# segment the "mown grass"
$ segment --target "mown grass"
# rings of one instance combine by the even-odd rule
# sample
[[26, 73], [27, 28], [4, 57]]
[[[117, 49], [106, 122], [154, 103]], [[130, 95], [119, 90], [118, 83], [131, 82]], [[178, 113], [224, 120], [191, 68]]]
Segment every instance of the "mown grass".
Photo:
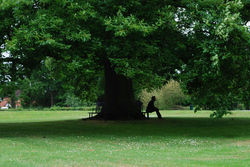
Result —
[[70, 166], [81, 167], [89, 166], [108, 167], [112, 166], [116, 167], [145, 166], [149, 167], [153, 166], [157, 167], [176, 166], [180, 167], [199, 166], [238, 167], [247, 167], [250, 163], [250, 111], [238, 111], [222, 119], [210, 119], [208, 115], [212, 112], [204, 111], [195, 114], [191, 111], [161, 111], [164, 118], [163, 120], [158, 120], [153, 113], [150, 120], [136, 121], [84, 121], [80, 118], [89, 116], [87, 111], [31, 111], [11, 112], [5, 111], [0, 113], [0, 167], [66, 167]]

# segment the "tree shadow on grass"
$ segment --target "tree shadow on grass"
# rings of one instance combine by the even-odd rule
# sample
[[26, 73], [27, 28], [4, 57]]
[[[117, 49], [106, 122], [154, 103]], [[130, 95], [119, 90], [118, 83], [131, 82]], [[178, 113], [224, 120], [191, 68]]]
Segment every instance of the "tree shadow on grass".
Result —
[[164, 137], [198, 137], [227, 138], [246, 137], [250, 137], [250, 118], [225, 118], [221, 119], [201, 118], [183, 118], [178, 117], [174, 118], [164, 118], [163, 120], [153, 119], [137, 121], [99, 121], [89, 120], [85, 121], [79, 120], [57, 121], [45, 122], [12, 123], [0, 123], [0, 138], [25, 137], [72, 137], [76, 136], [97, 137], [141, 137], [145, 136]]

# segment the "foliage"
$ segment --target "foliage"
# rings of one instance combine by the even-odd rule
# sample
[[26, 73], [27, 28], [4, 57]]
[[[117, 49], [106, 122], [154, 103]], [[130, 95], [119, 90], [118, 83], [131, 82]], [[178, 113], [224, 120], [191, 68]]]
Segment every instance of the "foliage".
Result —
[[143, 103], [145, 108], [148, 103], [151, 99], [152, 96], [156, 96], [157, 99], [156, 104], [160, 109], [172, 109], [182, 105], [183, 106], [188, 105], [191, 103], [188, 96], [184, 95], [180, 87], [180, 84], [176, 81], [172, 80], [170, 81], [159, 89], [156, 89], [152, 91], [143, 90], [139, 96]]
[[21, 91], [20, 97], [22, 104], [22, 106], [27, 107], [41, 106], [45, 107], [52, 106], [57, 103], [60, 102], [59, 96], [61, 96], [61, 94], [65, 93], [65, 91], [62, 87], [60, 81], [54, 79], [54, 78], [49, 68], [45, 67], [49, 65], [44, 64], [32, 72], [31, 76], [29, 78], [25, 78], [21, 80], [18, 81], [19, 85], [18, 89], [22, 90]]
[[248, 19], [248, 13], [249, 1], [245, 0], [241, 2], [240, 0], [227, 1], [221, 0], [203, 1], [199, 0], [191, 1], [182, 0], [174, 1], [168, 0], [136, 1], [132, 0], [124, 1], [115, 0], [103, 1], [95, 0], [91, 1], [71, 0], [54, 1], [50, 0], [20, 0], [18, 1], [0, 1], [0, 20], [3, 24], [0, 28], [0, 40], [1, 49], [11, 53], [8, 59], [1, 57], [1, 62], [11, 62], [8, 67], [3, 67], [4, 63], [0, 63], [0, 69], [7, 70], [1, 75], [1, 79], [9, 75], [11, 81], [15, 82], [19, 78], [30, 76], [34, 68], [50, 57], [54, 71], [54, 78], [63, 82], [63, 87], [83, 99], [96, 100], [98, 78], [102, 76], [105, 62], [110, 62], [117, 73], [132, 79], [137, 89], [154, 88], [159, 87], [165, 82], [172, 78], [181, 80], [182, 86], [200, 108], [208, 106], [213, 110], [227, 111], [235, 101], [249, 101], [249, 80], [249, 29], [245, 26]]
[[27, 78], [27, 79], [22, 80], [20, 85], [20, 89], [22, 90], [20, 97], [21, 98], [21, 102], [22, 106], [27, 107], [42, 105], [46, 104], [48, 99], [47, 100], [47, 95], [45, 90], [44, 89], [45, 86], [44, 83], [35, 80], [31, 80]]
[[187, 17], [191, 20], [196, 20], [195, 22], [191, 22], [184, 27], [187, 29], [193, 29], [196, 33], [191, 31], [186, 35], [190, 36], [190, 43], [196, 44], [190, 49], [194, 52], [192, 53], [200, 56], [193, 56], [183, 67], [181, 74], [181, 78], [183, 85], [186, 89], [187, 93], [191, 95], [192, 100], [196, 104], [198, 104], [198, 108], [207, 108], [219, 111], [210, 116], [215, 116], [220, 117], [227, 113], [227, 110], [233, 109], [235, 104], [245, 101], [244, 98], [249, 100], [249, 91], [246, 91], [249, 86], [249, 70], [250, 64], [249, 53], [249, 46], [250, 40], [249, 29], [245, 26], [240, 16], [239, 10], [242, 10], [243, 4], [239, 1], [229, 1], [224, 4], [219, 4], [214, 8], [205, 7], [200, 4], [190, 5], [180, 17], [184, 19]]
[[71, 93], [67, 93], [66, 96], [65, 105], [68, 106], [73, 107], [77, 107], [82, 106], [82, 102], [81, 101], [78, 97]]

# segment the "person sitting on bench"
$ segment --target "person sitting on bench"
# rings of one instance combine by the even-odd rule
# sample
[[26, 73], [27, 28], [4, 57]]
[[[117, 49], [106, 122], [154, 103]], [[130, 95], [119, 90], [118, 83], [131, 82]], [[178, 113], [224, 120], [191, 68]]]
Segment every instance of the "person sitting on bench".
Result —
[[152, 96], [151, 100], [148, 104], [146, 110], [147, 113], [151, 113], [155, 111], [159, 119], [162, 119], [162, 117], [160, 113], [158, 108], [155, 107], [154, 102], [156, 101], [156, 97], [154, 96]]

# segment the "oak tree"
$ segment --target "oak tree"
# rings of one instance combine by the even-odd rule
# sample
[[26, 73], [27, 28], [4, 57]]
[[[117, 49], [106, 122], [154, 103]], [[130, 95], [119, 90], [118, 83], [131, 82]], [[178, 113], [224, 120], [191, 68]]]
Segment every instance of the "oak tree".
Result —
[[[88, 0], [84, 1], [78, 0], [31, 0], [6, 1], [1, 0], [0, 9], [1, 32], [0, 37], [2, 48], [10, 53], [8, 60], [13, 67], [13, 75], [22, 70], [23, 75], [27, 76], [34, 68], [48, 57], [53, 58], [57, 76], [67, 84], [73, 86], [79, 95], [88, 98], [95, 89], [96, 82], [104, 72], [105, 79], [105, 104], [98, 117], [105, 119], [139, 119], [144, 117], [136, 107], [133, 85], [139, 88], [150, 88], [158, 86], [172, 78], [180, 80], [187, 93], [191, 95], [196, 105], [202, 107], [208, 106], [212, 109], [218, 109], [217, 116], [223, 115], [230, 108], [232, 101], [249, 101], [249, 93], [245, 93], [249, 86], [249, 29], [247, 25], [249, 18], [249, 2], [237, 0], [228, 1], [222, 0], [198, 0], [194, 1], [182, 0], [153, 0], [149, 1], [141, 0]], [[1, 57], [2, 62], [7, 60]]]

